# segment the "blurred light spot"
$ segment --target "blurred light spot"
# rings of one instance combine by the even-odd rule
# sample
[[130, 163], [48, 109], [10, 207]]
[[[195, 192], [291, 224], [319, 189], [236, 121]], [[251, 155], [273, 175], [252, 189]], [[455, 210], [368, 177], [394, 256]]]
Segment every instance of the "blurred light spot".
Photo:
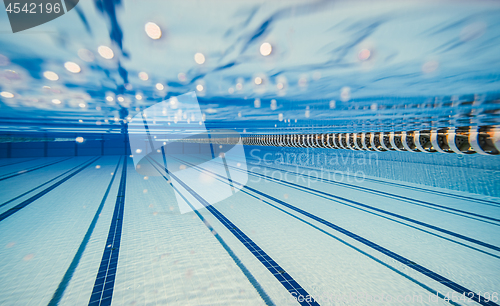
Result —
[[429, 73], [433, 72], [437, 70], [439, 66], [439, 64], [438, 62], [433, 60], [434, 61], [429, 61], [423, 64], [422, 69], [423, 72], [425, 73]]
[[57, 105], [61, 104], [61, 101], [58, 99], [54, 99], [53, 98], [52, 103]]
[[78, 121], [81, 123], [83, 123], [83, 120], [81, 119]]
[[258, 98], [257, 97], [254, 101], [254, 107], [256, 108], [260, 108], [261, 106], [261, 100]]
[[201, 53], [196, 53], [194, 57], [196, 63], [201, 65], [202, 64], [205, 62], [205, 56]]
[[121, 96], [120, 96], [116, 99], [120, 102], [123, 102], [124, 100], [125, 99]]
[[272, 98], [270, 106], [271, 110], [276, 110], [277, 108], [277, 102], [274, 98], [273, 100]]
[[284, 194], [284, 199], [288, 199], [289, 198], [288, 194]]
[[235, 93], [234, 92], [234, 87], [233, 89], [232, 87], [228, 89], [228, 93], [231, 94]]
[[30, 254], [29, 254], [25, 256], [24, 256], [23, 260], [26, 261], [28, 261], [34, 258], [35, 255], [32, 253]]
[[114, 100], [115, 99], [111, 96], [106, 96], [106, 100], [110, 102]]
[[76, 137], [75, 141], [79, 143], [83, 143], [84, 142], [84, 138], [82, 137]]
[[136, 94], [135, 98], [138, 100], [142, 100], [142, 96], [140, 94]]
[[460, 33], [460, 39], [463, 41], [468, 41], [476, 39], [482, 36], [485, 32], [487, 27], [486, 23], [482, 22], [476, 22], [468, 25], [464, 27]]
[[186, 166], [183, 164], [182, 163], [179, 167], [180, 170], [182, 170], [186, 169]]
[[283, 121], [283, 114], [281, 113], [279, 113], [278, 117], [279, 121]]
[[132, 84], [128, 83], [124, 85], [125, 89], [130, 90], [134, 89], [133, 88]]
[[349, 87], [346, 86], [341, 88], [340, 99], [345, 102], [346, 101], [348, 101], [350, 99], [351, 91], [350, 87]]
[[237, 90], [241, 90], [243, 87], [242, 83], [237, 83], [235, 87], [236, 87]]
[[108, 59], [112, 59], [114, 57], [114, 53], [111, 48], [110, 48], [106, 46], [99, 46], [98, 48], [98, 52], [103, 58]]
[[149, 77], [147, 73], [145, 72], [140, 72], [138, 75], [141, 80], [145, 81], [149, 79]]
[[[144, 180], [148, 180], [148, 176], [144, 176]], [[159, 150], [158, 149], [158, 151], [159, 151]]]
[[376, 111], [378, 107], [376, 103], [372, 103], [374, 104], [371, 104], [370, 108], [372, 111]]
[[13, 98], [14, 96], [15, 95], [9, 92], [3, 91], [0, 94], [2, 97], [7, 98]]
[[102, 109], [99, 105], [98, 107], [97, 105], [96, 110], [101, 111]]
[[204, 184], [210, 184], [215, 180], [213, 176], [209, 175], [208, 173], [202, 172], [201, 172], [199, 176], [199, 180]]
[[145, 194], [149, 191], [146, 189], [144, 189], [143, 192]]
[[298, 85], [301, 87], [306, 87], [307, 85], [307, 78], [305, 76], [301, 76], [303, 77], [300, 77], [298, 81]]
[[241, 163], [237, 163], [237, 167], [240, 167], [241, 165]]
[[305, 112], [305, 117], [308, 118], [310, 117], [310, 111], [308, 106]]
[[203, 91], [204, 88], [203, 85], [199, 84], [196, 86], [197, 91]]
[[89, 50], [85, 49], [80, 49], [78, 52], [78, 56], [84, 61], [89, 62], [93, 62], [95, 58], [93, 53]]
[[96, 165], [95, 167], [96, 169], [100, 169], [102, 167], [100, 165]]
[[238, 112], [238, 117], [240, 117], [241, 119], [242, 115], [241, 112]]
[[80, 66], [77, 64], [73, 62], [66, 62], [64, 65], [65, 68], [69, 71], [73, 73], [79, 73], [81, 70]]
[[258, 85], [262, 84], [262, 78], [260, 77], [255, 77], [254, 81], [256, 85]]
[[12, 248], [15, 244], [15, 242], [11, 242], [7, 244], [6, 247], [7, 248]]
[[276, 87], [278, 88], [276, 89], [282, 90], [284, 88], [284, 84], [282, 83], [277, 83]]
[[266, 42], [262, 44], [261, 43], [260, 50], [261, 55], [266, 56], [270, 55], [272, 51], [272, 47], [270, 43]]
[[157, 88], [155, 89], [162, 91], [160, 90], [164, 90], [164, 88], [165, 88], [163, 84], [159, 83], [157, 83], [155, 87]]
[[53, 81], [55, 81], [59, 79], [58, 75], [54, 72], [50, 71], [45, 71], [43, 74], [46, 79]]
[[313, 80], [319, 80], [321, 77], [321, 72], [319, 71], [315, 71], [313, 74]]
[[141, 149], [138, 149], [134, 152], [139, 153], [143, 152], [142, 151]]
[[361, 61], [365, 61], [369, 59], [371, 55], [371, 51], [367, 49], [363, 49], [359, 51], [358, 55], [358, 59]]
[[178, 77], [178, 78], [181, 82], [185, 82], [187, 78], [186, 79], [186, 74], [181, 72], [182, 73], [179, 73], [177, 77]]
[[147, 34], [150, 38], [155, 39], [155, 40], [161, 38], [162, 34], [162, 32], [159, 26], [156, 24], [152, 22], [148, 22], [145, 26], [145, 30]]
[[336, 105], [336, 101], [335, 100], [331, 100], [329, 103], [329, 107], [330, 109], [334, 109]]
[[84, 103], [79, 103], [79, 107], [81, 108], [85, 108], [86, 106], [86, 104]]

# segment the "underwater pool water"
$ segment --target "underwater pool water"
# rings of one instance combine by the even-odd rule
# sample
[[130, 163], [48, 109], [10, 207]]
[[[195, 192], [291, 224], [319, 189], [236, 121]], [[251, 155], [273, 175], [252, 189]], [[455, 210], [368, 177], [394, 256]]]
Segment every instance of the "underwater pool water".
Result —
[[123, 1], [80, 1], [70, 10], [70, 1], [61, 2], [65, 14], [39, 26], [13, 33], [12, 16], [0, 11], [0, 305], [241, 305], [499, 305], [500, 284], [500, 111], [499, 4], [492, 1], [361, 1], [357, 2], [337, 1]]

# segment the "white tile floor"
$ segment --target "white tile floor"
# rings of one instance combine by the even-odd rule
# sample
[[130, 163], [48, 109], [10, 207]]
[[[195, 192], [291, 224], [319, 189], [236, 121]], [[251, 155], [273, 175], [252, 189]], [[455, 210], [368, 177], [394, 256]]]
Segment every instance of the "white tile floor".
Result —
[[[342, 185], [331, 182], [298, 183], [294, 186], [272, 179], [256, 181], [257, 175], [268, 175], [263, 167], [251, 168], [247, 188], [213, 206], [234, 224], [283, 268], [302, 288], [315, 297], [335, 296], [347, 300], [318, 300], [321, 305], [371, 305], [359, 295], [423, 298], [422, 302], [412, 301], [403, 304], [448, 304], [444, 299], [428, 300], [437, 291], [445, 295], [453, 290], [364, 243], [280, 204], [280, 200], [317, 216], [415, 262], [477, 293], [500, 292], [500, 255], [499, 248], [500, 222], [479, 217], [472, 218], [467, 213], [451, 214], [450, 207], [500, 220], [500, 199], [488, 197], [499, 205], [480, 203], [487, 197], [471, 194], [477, 201], [462, 200], [431, 192], [433, 188], [420, 191], [368, 181]], [[195, 212], [179, 214], [176, 205], [176, 196], [170, 184], [161, 176], [143, 177], [134, 170], [133, 163], [128, 162], [123, 224], [117, 271], [112, 300], [113, 305], [262, 305], [266, 302], [207, 226]], [[74, 257], [102, 200], [119, 160], [119, 156], [104, 156], [53, 190], [11, 215], [0, 220], [0, 305], [47, 305]], [[59, 305], [88, 305], [102, 256], [112, 218], [122, 170], [121, 164], [89, 241], [60, 301]], [[275, 305], [293, 305], [298, 304], [267, 268], [206, 208], [198, 211], [234, 253]], [[7, 204], [1, 204], [46, 182], [72, 168], [90, 161], [92, 157], [75, 157], [50, 166], [1, 181], [0, 215], [55, 183], [65, 175]], [[58, 158], [30, 160], [0, 168], [0, 177], [58, 160]], [[353, 187], [360, 187], [391, 193], [391, 197], [360, 190]], [[295, 183], [302, 181], [293, 173], [288, 173], [288, 180]], [[0, 160], [1, 166], [23, 159]], [[421, 223], [395, 217], [387, 212], [401, 215]], [[401, 201], [401, 195], [419, 201], [419, 206], [412, 200]], [[446, 207], [439, 210], [427, 204], [437, 204]], [[197, 157], [191, 156], [184, 161], [195, 161]], [[256, 190], [272, 198], [267, 198], [251, 190]], [[428, 227], [424, 223], [450, 232]], [[458, 195], [465, 193], [443, 190]], [[293, 169], [280, 167], [281, 171]], [[467, 305], [474, 303], [457, 301]]]

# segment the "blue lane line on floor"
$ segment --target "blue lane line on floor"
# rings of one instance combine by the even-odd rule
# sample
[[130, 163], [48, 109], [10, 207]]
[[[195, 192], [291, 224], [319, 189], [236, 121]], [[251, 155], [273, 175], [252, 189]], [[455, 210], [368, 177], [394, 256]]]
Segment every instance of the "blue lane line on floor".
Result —
[[[429, 189], [413, 186], [397, 183], [393, 182], [380, 180], [372, 178], [366, 178], [365, 176], [364, 180], [370, 181], [381, 184], [397, 186], [402, 188], [415, 190], [438, 194], [443, 196], [469, 200], [471, 201], [478, 202], [485, 205], [494, 206], [499, 207], [500, 203], [493, 201], [484, 199], [480, 199], [463, 195], [460, 195], [441, 191]], [[350, 174], [344, 173], [342, 174], [345, 175], [356, 178], [358, 176]], [[319, 169], [312, 168], [308, 167], [300, 166], [300, 167], [314, 170], [318, 171]], [[297, 167], [300, 165], [283, 164], [290, 167]], [[255, 165], [260, 165], [259, 163]]]
[[[273, 275], [287, 290], [290, 294], [296, 298], [301, 296], [305, 298], [310, 296], [308, 292], [304, 289], [276, 262], [235, 225], [230, 221], [215, 208], [182, 181], [173, 174], [168, 171], [166, 167], [163, 170], [173, 178], [187, 191], [203, 205], [242, 243]], [[302, 305], [320, 305], [315, 301], [309, 302], [305, 300], [301, 301], [297, 300], [298, 303]], [[161, 167], [163, 167], [154, 160], [153, 161]]]
[[48, 305], [51, 306], [58, 305], [78, 265], [92, 234], [98, 220], [100, 214], [103, 208], [108, 196], [116, 175], [122, 157], [120, 157], [110, 182], [108, 186], [101, 202], [84, 237], [74, 257], [62, 279], [58, 287], [54, 293]]
[[36, 158], [34, 159], [32, 159], [21, 161], [16, 162], [8, 164], [0, 165], [0, 167], [10, 166], [12, 165], [26, 162], [36, 160]]
[[37, 170], [56, 164], [70, 159], [74, 157], [70, 157], [58, 161], [31, 168], [10, 173], [5, 176], [0, 178], [0, 182], [1, 181], [14, 177], [31, 172]]
[[81, 168], [70, 174], [56, 183], [45, 189], [28, 199], [8, 210], [1, 214], [0, 215], [0, 221], [2, 221], [8, 217], [19, 211], [41, 197], [54, 189], [80, 172], [99, 159], [99, 157], [92, 160], [88, 163], [81, 167]]
[[[273, 204], [266, 200], [263, 200], [257, 196], [245, 190], [240, 190], [244, 193], [271, 206], [276, 209], [306, 224], [338, 241], [362, 254], [380, 264], [393, 271], [399, 275], [411, 281], [424, 289], [434, 295], [434, 294], [441, 298], [441, 299], [445, 299], [446, 297], [438, 291], [433, 289], [430, 287], [406, 274], [377, 258], [365, 252], [359, 248], [322, 229], [307, 221]], [[461, 305], [456, 303], [449, 299], [448, 303], [457, 306]]]
[[[355, 234], [343, 228], [296, 207], [278, 199], [257, 190], [251, 187], [246, 186], [238, 182], [234, 181], [232, 182], [235, 183], [250, 191], [265, 197], [277, 203], [295, 211], [327, 226], [363, 244], [388, 256], [421, 273], [459, 293], [468, 297], [472, 294], [471, 299], [482, 305], [491, 306], [500, 306], [492, 301], [485, 301], [485, 298], [470, 290], [412, 261], [362, 237]], [[227, 179], [209, 170], [205, 170], [225, 180]], [[192, 165], [195, 169], [200, 167]]]
[[[223, 239], [213, 228], [210, 224], [196, 209], [172, 183], [172, 181], [158, 169], [155, 165], [151, 163], [153, 166], [167, 182], [175, 191], [179, 195], [183, 198], [183, 199], [191, 208], [198, 217], [214, 236], [232, 259], [238, 267], [247, 278], [250, 283], [254, 288], [263, 300], [268, 306], [274, 306], [275, 304], [252, 274], [227, 244]], [[163, 153], [163, 160], [166, 169], [167, 162]], [[163, 146], [162, 151], [164, 152]]]
[[[481, 218], [498, 222], [500, 222], [500, 219], [487, 216], [445, 206], [424, 201], [390, 193], [377, 190], [370, 188], [363, 187], [336, 181], [328, 179], [315, 177], [305, 174], [281, 169], [267, 166], [263, 166], [266, 168], [281, 171], [299, 176], [310, 178], [321, 181], [326, 183], [330, 183], [348, 188], [361, 190], [365, 192], [375, 194], [379, 194], [385, 197], [393, 198], [399, 200], [412, 204], [411, 202], [417, 203], [415, 205], [426, 207], [425, 205], [441, 208], [436, 210], [443, 211], [442, 209], [449, 210], [455, 212], [463, 213], [464, 214]], [[247, 171], [266, 177], [270, 178], [269, 176], [260, 174], [252, 171]], [[493, 223], [489, 223], [492, 224], [497, 225], [499, 224]], [[432, 209], [432, 207], [427, 207]], [[235, 169], [237, 168], [231, 167]]]
[[500, 247], [475, 239], [438, 227], [430, 224], [407, 217], [394, 213], [352, 200], [308, 187], [282, 180], [270, 177], [263, 175], [250, 171], [247, 172], [272, 180], [276, 181], [278, 183], [295, 187], [295, 188], [305, 190], [314, 195], [320, 194], [337, 200], [349, 203], [354, 205], [359, 206], [401, 219], [405, 221], [420, 225], [467, 241], [496, 251], [500, 251]]
[[124, 205], [125, 199], [127, 168], [127, 156], [124, 159], [120, 183], [114, 211], [108, 236], [104, 250], [100, 266], [98, 271], [88, 306], [102, 306], [111, 305], [112, 297], [116, 275], [122, 230]]
[[0, 203], [0, 207], [2, 207], [26, 195], [42, 187], [59, 178], [65, 175], [70, 172], [86, 163], [88, 161], [85, 161], [85, 162], [70, 169], [61, 174], [46, 182], [35, 187], [24, 193], [1, 204]]
[[[500, 259], [500, 256], [491, 253], [486, 251], [467, 244], [461, 242], [457, 240], [454, 240], [444, 236], [435, 233], [419, 227], [400, 221], [366, 209], [357, 207], [353, 205], [340, 202], [341, 201], [336, 201], [336, 202], [361, 211], [383, 218], [414, 229], [424, 232], [428, 234], [451, 242], [459, 245], [482, 253], [496, 258]], [[291, 188], [309, 193], [311, 194], [331, 201], [332, 199], [326, 196], [316, 194], [312, 192], [306, 190], [306, 191], [302, 190], [299, 188], [291, 186], [287, 186], [287, 188]], [[232, 167], [234, 169], [239, 170], [241, 173], [243, 170]], [[285, 185], [286, 184], [278, 182], [276, 183]], [[247, 172], [252, 173], [252, 172], [247, 170]]]

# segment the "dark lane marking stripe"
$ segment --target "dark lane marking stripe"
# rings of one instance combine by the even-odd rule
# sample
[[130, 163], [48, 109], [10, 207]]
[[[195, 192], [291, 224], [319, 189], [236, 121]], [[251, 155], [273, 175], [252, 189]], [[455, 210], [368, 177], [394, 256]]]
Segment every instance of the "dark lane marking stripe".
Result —
[[68, 173], [81, 166], [87, 162], [86, 160], [85, 162], [70, 169], [61, 174], [46, 182], [18, 196], [1, 204], [0, 203], [0, 207], [2, 207], [24, 196], [34, 191], [35, 190], [40, 188], [53, 181], [62, 176], [63, 176]]
[[[416, 263], [385, 248], [379, 245], [353, 233], [343, 228], [323, 219], [305, 211], [292, 205], [261, 192], [251, 187], [246, 186], [238, 182], [234, 181], [232, 182], [235, 183], [250, 191], [265, 197], [277, 203], [295, 211], [329, 227], [347, 236], [352, 238], [365, 245], [386, 255], [419, 272], [463, 295], [469, 296], [469, 294], [473, 294], [473, 300], [482, 305], [499, 306], [499, 305], [491, 301], [485, 302], [483, 297], [472, 291]], [[213, 172], [203, 169], [217, 176], [221, 177], [224, 181], [225, 178]], [[192, 165], [195, 169], [200, 167]]]
[[[364, 187], [354, 185], [323, 178], [315, 177], [306, 174], [289, 171], [267, 166], [262, 166], [265, 168], [281, 171], [299, 176], [310, 178], [317, 180], [322, 182], [329, 183], [341, 186], [348, 188], [361, 190], [365, 192], [375, 194], [379, 194], [385, 197], [391, 198], [412, 204], [429, 208], [434, 209], [433, 207], [442, 208], [435, 210], [443, 211], [442, 209], [449, 210], [455, 212], [463, 213], [464, 214], [481, 218], [498, 222], [500, 222], [500, 219], [487, 216], [445, 206], [424, 201], [390, 193], [381, 191], [375, 189]], [[271, 177], [252, 171], [248, 170], [248, 172], [254, 173], [266, 177], [271, 178]], [[234, 167], [231, 168], [242, 171]], [[498, 226], [499, 224], [490, 223]], [[434, 206], [430, 207], [426, 206]]]
[[117, 267], [122, 230], [126, 185], [127, 167], [127, 157], [125, 156], [123, 164], [121, 178], [118, 193], [116, 200], [115, 207], [108, 236], [104, 250], [101, 262], [90, 299], [88, 306], [105, 305], [111, 305]]
[[[496, 258], [500, 259], [500, 256], [491, 253], [486, 251], [467, 244], [461, 242], [457, 240], [454, 240], [436, 233], [427, 230], [398, 220], [369, 210], [352, 205], [336, 201], [340, 204], [362, 211], [371, 214], [391, 221], [411, 228], [445, 240], [459, 245], [468, 248], [482, 253]], [[318, 195], [308, 191], [303, 191], [330, 201], [333, 200], [328, 197], [322, 195]], [[297, 190], [301, 190], [299, 188], [293, 187], [288, 186], [288, 188], [292, 188]], [[236, 169], [242, 171], [244, 170], [238, 169]], [[282, 183], [277, 182], [278, 184]]]
[[[325, 234], [360, 253], [389, 269], [403, 277], [411, 281], [422, 288], [431, 293], [437, 295], [442, 299], [445, 299], [446, 297], [438, 291], [422, 283], [379, 259], [367, 253], [355, 246], [336, 236], [293, 214], [265, 200], [263, 200], [257, 196], [243, 189], [242, 192], [258, 200], [263, 202], [284, 213], [304, 223]], [[447, 301], [452, 305], [461, 306], [451, 300]]]
[[[181, 180], [172, 173], [170, 173], [165, 166], [164, 171], [177, 181], [180, 185], [194, 197], [215, 217], [242, 243], [274, 276], [287, 290], [290, 294], [296, 298], [300, 296], [306, 297], [310, 296], [305, 289], [304, 289], [276, 262], [270, 257], [256, 244], [234, 224], [230, 221], [216, 209], [194, 191]], [[319, 305], [316, 301], [307, 302], [306, 300], [300, 301], [296, 301], [302, 305]], [[153, 161], [161, 167], [159, 163], [154, 160]]]
[[[155, 165], [151, 163], [152, 165], [160, 174], [167, 182], [183, 199], [191, 208], [193, 211], [203, 223], [215, 237], [232, 259], [238, 267], [247, 278], [250, 283], [254, 288], [263, 300], [268, 306], [273, 306], [275, 305], [271, 298], [267, 294], [260, 284], [237, 256], [218, 233], [216, 232], [210, 224], [192, 205], [177, 188], [173, 185], [171, 180], [159, 170]], [[164, 157], [164, 163], [166, 166], [166, 161]]]
[[110, 190], [114, 181], [122, 157], [120, 156], [119, 160], [115, 169], [113, 175], [101, 202], [83, 239], [74, 257], [62, 279], [48, 304], [49, 306], [53, 306], [58, 305], [78, 265], [92, 234], [98, 220], [100, 214], [103, 208], [108, 196]]
[[0, 181], [1, 181], [14, 177], [31, 172], [37, 170], [56, 164], [70, 159], [74, 157], [70, 157], [58, 161], [46, 164], [32, 168], [24, 170], [22, 170], [10, 173], [0, 179]]
[[16, 162], [8, 164], [0, 165], [0, 167], [10, 166], [12, 165], [26, 162], [36, 160], [36, 158], [34, 159], [32, 159], [21, 161]]
[[[381, 184], [397, 186], [403, 188], [407, 189], [411, 189], [425, 192], [438, 194], [444, 196], [448, 197], [452, 197], [460, 199], [465, 199], [465, 200], [477, 202], [484, 205], [494, 206], [499, 207], [500, 203], [493, 201], [484, 199], [480, 199], [468, 196], [463, 195], [459, 195], [451, 193], [440, 191], [413, 186], [398, 183], [394, 182], [380, 180], [372, 178], [366, 178], [365, 176], [364, 180], [370, 181]], [[284, 165], [291, 167], [297, 167], [300, 165], [296, 165], [288, 164], [284, 163]], [[356, 178], [358, 176], [350, 174], [344, 173], [342, 174], [345, 175]], [[318, 169], [308, 167], [300, 166], [302, 168], [311, 169], [317, 171], [320, 169]], [[260, 165], [259, 163], [255, 165]], [[439, 188], [438, 186], [434, 188]], [[256, 159], [251, 159], [254, 160]], [[434, 186], [429, 186], [432, 187]]]
[[19, 211], [41, 197], [54, 189], [66, 181], [80, 172], [86, 168], [91, 164], [99, 159], [101, 157], [97, 157], [79, 169], [57, 182], [28, 199], [8, 210], [1, 214], [0, 215], [0, 221], [2, 221], [8, 217]]
[[[299, 189], [308, 190], [310, 194], [318, 196], [317, 194], [319, 194], [355, 205], [363, 207], [382, 213], [416, 224], [441, 232], [473, 243], [496, 251], [500, 251], [500, 247], [475, 239], [438, 227], [430, 224], [407, 217], [378, 208], [352, 200], [325, 192], [317, 190], [297, 184], [270, 177], [265, 176], [254, 172], [254, 175], [258, 175], [285, 185], [293, 186]], [[243, 188], [251, 188], [246, 186]]]

